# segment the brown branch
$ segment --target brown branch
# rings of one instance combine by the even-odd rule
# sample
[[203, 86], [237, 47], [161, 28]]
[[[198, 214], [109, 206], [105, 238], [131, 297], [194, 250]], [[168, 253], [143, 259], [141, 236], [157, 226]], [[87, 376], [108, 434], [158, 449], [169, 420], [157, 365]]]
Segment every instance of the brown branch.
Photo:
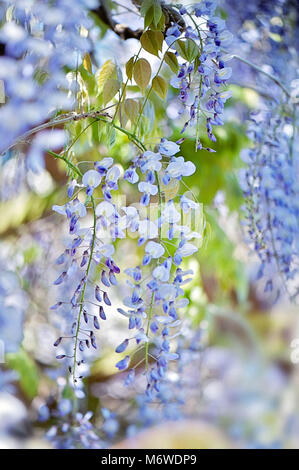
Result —
[[[122, 24], [116, 22], [112, 17], [112, 13], [107, 5], [106, 0], [101, 0], [98, 8], [91, 11], [98, 16], [103, 23], [107, 26], [116, 34], [120, 37], [125, 40], [133, 38], [139, 40], [143, 32], [142, 27], [136, 30], [132, 30], [129, 26]], [[172, 7], [170, 5], [166, 5], [162, 0], [161, 2], [161, 6], [163, 13], [165, 17], [165, 31], [172, 23], [176, 23], [184, 30], [186, 26], [185, 22], [181, 15]], [[140, 7], [140, 2], [135, 1], [134, 4], [137, 8]]]
[[120, 37], [125, 40], [132, 38], [139, 39], [143, 33], [143, 29], [133, 30], [128, 26], [121, 24], [117, 23], [112, 17], [111, 12], [106, 4], [106, 0], [102, 0], [97, 8], [91, 11], [99, 17], [101, 21]]

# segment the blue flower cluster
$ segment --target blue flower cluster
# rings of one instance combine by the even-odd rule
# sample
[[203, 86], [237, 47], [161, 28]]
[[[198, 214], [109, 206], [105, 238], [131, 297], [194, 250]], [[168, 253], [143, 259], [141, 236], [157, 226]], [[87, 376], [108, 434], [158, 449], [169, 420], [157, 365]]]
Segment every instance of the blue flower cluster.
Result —
[[0, 260], [0, 362], [4, 362], [4, 354], [17, 352], [23, 339], [23, 326], [24, 316], [28, 303], [26, 295], [22, 289], [17, 275], [5, 267], [8, 264], [6, 260]]
[[[226, 29], [226, 25], [224, 20], [215, 15], [218, 1], [204, 1], [198, 4], [193, 5], [190, 11], [183, 7], [180, 12], [186, 20], [187, 26], [184, 32], [178, 24], [174, 24], [166, 31], [166, 40], [170, 49], [174, 50], [176, 55], [182, 57], [184, 61], [180, 63], [177, 76], [171, 79], [171, 85], [180, 90], [180, 100], [184, 108], [179, 113], [183, 113], [185, 108], [189, 108], [189, 115], [182, 130], [182, 134], [189, 126], [196, 125], [197, 149], [203, 149], [199, 137], [199, 123], [203, 117], [205, 121], [208, 137], [213, 142], [217, 141], [213, 131], [213, 126], [223, 125], [222, 115], [225, 103], [232, 93], [223, 89], [231, 75], [232, 69], [225, 64], [232, 58], [229, 54], [223, 52], [223, 48], [229, 45], [232, 39], [231, 33]], [[199, 56], [197, 52], [191, 53], [192, 48], [199, 49]], [[200, 19], [200, 23], [195, 20], [194, 16]], [[209, 146], [206, 150], [213, 151]]]
[[292, 140], [289, 135], [293, 132], [292, 119], [288, 117], [281, 117], [275, 109], [253, 115], [248, 132], [249, 136], [254, 142], [254, 146], [243, 153], [243, 159], [248, 166], [240, 172], [241, 183], [246, 201], [246, 219], [249, 237], [253, 243], [253, 247], [261, 261], [258, 277], [265, 279], [265, 291], [271, 293], [275, 300], [281, 292], [295, 298], [298, 293], [298, 287], [295, 282], [298, 274], [299, 240], [298, 222], [299, 218], [299, 204], [298, 163], [298, 158], [292, 151]]
[[[172, 195], [172, 199], [166, 199], [168, 188], [177, 185], [177, 193], [181, 179], [194, 173], [195, 165], [176, 155], [180, 149], [177, 143], [162, 139], [157, 152], [147, 151], [135, 158], [123, 177], [131, 183], [137, 184], [141, 195], [141, 207], [148, 206], [147, 217], [142, 219], [137, 211], [131, 214], [134, 219], [133, 229], [139, 233], [138, 246], [144, 245], [144, 253], [142, 265], [124, 270], [130, 278], [127, 282], [131, 293], [124, 298], [124, 308], [118, 308], [119, 313], [128, 318], [130, 335], [116, 348], [116, 352], [121, 354], [128, 350], [131, 341], [135, 341], [139, 349], [145, 349], [146, 387], [145, 403], [150, 402], [157, 398], [165, 402], [163, 383], [166, 379], [168, 363], [179, 358], [170, 341], [178, 336], [181, 321], [178, 317], [178, 310], [187, 306], [189, 302], [184, 296], [183, 286], [191, 280], [192, 270], [184, 271], [181, 267], [183, 259], [192, 255], [198, 250], [198, 245], [191, 241], [202, 238], [202, 231], [192, 231], [192, 223], [198, 223], [200, 206], [186, 195]], [[124, 357], [115, 365], [120, 371], [128, 369], [131, 361], [130, 354], [126, 352]], [[129, 370], [126, 381], [126, 386], [133, 382], [135, 377], [135, 366]], [[139, 178], [145, 178], [145, 182], [140, 182]], [[152, 199], [157, 195], [158, 202]]]
[[[5, 45], [5, 56], [0, 57], [0, 79], [4, 81], [4, 87], [6, 98], [6, 102], [0, 109], [1, 130], [0, 137], [0, 153], [14, 142], [16, 138], [31, 128], [43, 122], [61, 109], [71, 109], [75, 104], [74, 93], [76, 85], [75, 80], [68, 81], [62, 67], [67, 67], [71, 70], [75, 68], [82, 55], [90, 49], [90, 39], [82, 32], [87, 30], [92, 23], [87, 14], [89, 8], [96, 6], [97, 2], [93, 0], [75, 0], [70, 3], [66, 0], [42, 1], [5, 0], [0, 7], [0, 21], [9, 14], [10, 20], [3, 23], [0, 29], [0, 42]], [[39, 135], [34, 139], [31, 153], [28, 158], [28, 164], [31, 169], [38, 170], [44, 166], [41, 154], [40, 147], [48, 145], [43, 142], [43, 138], [50, 138], [47, 132], [43, 137]], [[57, 130], [57, 138], [51, 135], [55, 145], [61, 146], [61, 137]]]
[[[46, 434], [47, 438], [55, 448], [62, 449], [76, 449], [80, 448], [91, 449], [100, 449], [104, 447], [104, 441], [100, 439], [99, 435], [90, 420], [93, 414], [89, 411], [84, 414], [80, 412], [75, 413], [77, 414], [73, 418], [71, 414], [72, 408], [72, 402], [68, 399], [62, 399], [59, 404], [59, 409], [56, 418], [59, 418], [59, 424], [51, 427]], [[46, 405], [43, 405], [41, 412], [48, 413]], [[48, 419], [50, 415], [45, 417]]]
[[[50, 309], [55, 310], [63, 308], [68, 311], [63, 313], [70, 319], [72, 324], [71, 333], [66, 336], [60, 336], [54, 343], [55, 347], [62, 347], [65, 339], [74, 339], [73, 351], [63, 351], [57, 355], [58, 359], [68, 358], [70, 362], [69, 368], [74, 380], [77, 381], [75, 368], [84, 362], [84, 352], [90, 348], [97, 349], [95, 331], [100, 329], [100, 322], [106, 320], [105, 306], [112, 306], [107, 290], [108, 288], [117, 284], [116, 275], [121, 271], [113, 259], [114, 249], [113, 241], [124, 236], [119, 223], [119, 216], [115, 205], [111, 202], [112, 198], [111, 192], [118, 189], [117, 181], [120, 175], [120, 169], [113, 162], [113, 158], [106, 158], [94, 164], [95, 169], [89, 170], [82, 175], [82, 183], [73, 179], [69, 185], [68, 194], [70, 200], [63, 206], [53, 206], [53, 210], [67, 217], [71, 237], [66, 238], [64, 251], [55, 262], [64, 269], [53, 283], [57, 286], [63, 286], [58, 301]], [[85, 221], [91, 209], [93, 217], [93, 225], [84, 227], [80, 225], [81, 220]], [[99, 282], [93, 285], [90, 280], [90, 276], [96, 269], [100, 274]], [[96, 206], [93, 191], [100, 186], [102, 197]], [[85, 200], [79, 201], [83, 190], [85, 194]], [[70, 293], [70, 298], [66, 301], [66, 292]]]

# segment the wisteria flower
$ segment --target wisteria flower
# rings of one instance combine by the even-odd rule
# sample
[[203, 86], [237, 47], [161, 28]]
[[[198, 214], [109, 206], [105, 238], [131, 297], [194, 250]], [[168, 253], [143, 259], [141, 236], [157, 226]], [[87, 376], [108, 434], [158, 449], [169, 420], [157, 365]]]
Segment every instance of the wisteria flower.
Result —
[[193, 174], [196, 170], [195, 166], [192, 162], [188, 161], [186, 163], [183, 157], [173, 157], [167, 168], [167, 173], [170, 177], [175, 178], [179, 178], [183, 176], [189, 176]]
[[120, 227], [129, 229], [133, 232], [135, 232], [138, 230], [139, 222], [139, 214], [136, 208], [132, 206], [128, 206], [130, 207], [122, 207], [122, 209], [125, 213], [125, 214], [120, 220]]
[[144, 173], [147, 171], [152, 171], [152, 172], [156, 171], [160, 171], [162, 167], [162, 165], [160, 161], [162, 157], [159, 153], [155, 153], [151, 151], [146, 151], [143, 155], [142, 160], [140, 166], [141, 171]]
[[174, 285], [170, 284], [163, 284], [159, 286], [158, 291], [159, 297], [164, 300], [169, 302], [175, 300], [177, 296], [177, 289]]
[[102, 201], [104, 202], [99, 203], [96, 208], [96, 214], [98, 217], [103, 216], [108, 219], [116, 213], [116, 209], [114, 205], [111, 203], [107, 201]]
[[85, 187], [87, 187], [86, 194], [90, 197], [93, 193], [94, 189], [100, 185], [102, 178], [100, 174], [97, 171], [93, 170], [89, 170], [83, 175], [82, 182]]
[[112, 157], [107, 157], [99, 161], [94, 163], [94, 166], [97, 171], [101, 174], [105, 174], [108, 169], [112, 166], [114, 161]]
[[105, 180], [109, 187], [113, 189], [118, 189], [117, 184], [119, 177], [120, 179], [121, 173], [120, 168], [117, 166], [112, 166], [107, 172]]
[[158, 187], [155, 185], [148, 182], [140, 182], [138, 185], [138, 190], [143, 193], [144, 193], [140, 201], [141, 204], [147, 206], [149, 203], [151, 194], [152, 195], [156, 195], [158, 192]]
[[157, 238], [158, 234], [158, 228], [156, 224], [152, 221], [151, 221], [147, 219], [141, 221], [140, 220], [138, 230], [142, 241], [145, 241], [146, 239]]
[[164, 155], [168, 156], [172, 156], [179, 152], [180, 148], [179, 145], [174, 142], [166, 140], [167, 139], [162, 139], [160, 144], [159, 147], [159, 152]]
[[152, 274], [155, 280], [157, 280], [163, 282], [168, 282], [170, 277], [170, 273], [171, 263], [167, 262], [167, 259], [162, 265], [158, 266], [154, 269]]
[[200, 209], [199, 208], [199, 203], [197, 203], [194, 201], [188, 198], [184, 195], [183, 194], [180, 198], [180, 203], [182, 210], [186, 213], [188, 213], [191, 209], [196, 210]]
[[162, 223], [171, 224], [178, 223], [181, 219], [181, 215], [177, 210], [173, 201], [171, 199], [166, 205], [163, 211], [162, 210], [161, 219]]
[[85, 217], [87, 212], [86, 209], [85, 205], [78, 200], [79, 199], [74, 199], [71, 203], [67, 203], [63, 206], [55, 205], [52, 206], [52, 210], [62, 215], [66, 215], [69, 217], [74, 214], [78, 217]]
[[103, 244], [103, 245], [98, 247], [95, 254], [95, 261], [99, 263], [103, 257], [108, 258], [109, 258], [114, 254], [115, 250], [114, 246], [111, 244]]
[[149, 241], [145, 247], [145, 252], [150, 256], [155, 259], [159, 258], [164, 255], [165, 250], [163, 246], [159, 243], [157, 243], [153, 241]]
[[124, 178], [126, 180], [132, 184], [138, 183], [139, 179], [138, 173], [137, 173], [135, 168], [130, 168], [125, 171]]
[[184, 243], [175, 253], [183, 257], [187, 257], [192, 255], [199, 250], [198, 249], [195, 245], [194, 245], [190, 243]]

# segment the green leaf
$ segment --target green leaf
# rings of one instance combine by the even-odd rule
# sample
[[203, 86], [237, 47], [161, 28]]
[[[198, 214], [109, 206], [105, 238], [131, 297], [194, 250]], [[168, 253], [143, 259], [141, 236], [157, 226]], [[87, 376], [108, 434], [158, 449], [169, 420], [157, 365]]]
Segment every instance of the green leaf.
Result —
[[182, 57], [189, 62], [192, 62], [199, 54], [199, 48], [195, 42], [191, 39], [187, 39], [185, 40], [180, 40], [176, 41], [175, 46], [176, 49], [180, 56]]
[[92, 73], [92, 64], [91, 59], [89, 54], [88, 53], [84, 56], [83, 61], [83, 66], [91, 75]]
[[133, 76], [134, 61], [134, 57], [131, 57], [126, 64], [126, 72], [127, 76], [131, 81]]
[[92, 74], [85, 68], [83, 63], [79, 66], [78, 70], [86, 88], [86, 90], [80, 84], [81, 92], [86, 91], [90, 95], [94, 95], [96, 93], [97, 87], [95, 76]]
[[111, 125], [109, 125], [108, 128], [108, 136], [107, 134], [108, 142], [108, 148], [111, 148], [114, 144], [116, 140], [116, 133], [115, 128]]
[[114, 79], [111, 79], [105, 82], [103, 89], [103, 104], [106, 105], [109, 101], [113, 100], [112, 99], [120, 88], [121, 84], [118, 80]]
[[151, 30], [158, 31], [164, 31], [165, 27], [165, 17], [163, 13], [158, 23], [156, 24], [155, 25], [154, 21], [149, 25]]
[[140, 10], [140, 14], [144, 17], [149, 9], [153, 6], [153, 0], [143, 0], [141, 4]]
[[103, 89], [106, 82], [111, 79], [117, 80], [118, 78], [117, 67], [115, 63], [111, 60], [110, 59], [105, 62], [100, 70], [98, 77], [98, 84], [99, 94]]
[[151, 25], [152, 21], [153, 23], [154, 15], [154, 11], [153, 7], [149, 7], [151, 8], [146, 12], [144, 22], [144, 28], [146, 28]]
[[92, 143], [99, 143], [99, 121], [96, 121], [90, 126], [91, 130]]
[[158, 0], [154, 0], [153, 8], [154, 10], [153, 17], [153, 21], [156, 26], [159, 22], [161, 18], [162, 14], [162, 9], [159, 1]]
[[167, 51], [165, 55], [165, 61], [166, 63], [174, 73], [176, 73], [178, 72], [179, 66], [178, 61], [176, 55], [172, 52]]
[[134, 70], [133, 75], [134, 75], [134, 79], [138, 86], [143, 90], [146, 88], [150, 80], [151, 76], [151, 67], [149, 63], [146, 59], [142, 58], [138, 59], [134, 66]]
[[125, 100], [124, 105], [124, 110], [125, 114], [131, 121], [132, 122], [136, 121], [137, 117], [139, 113], [139, 103], [137, 100], [130, 98], [129, 98]]
[[148, 52], [159, 57], [159, 51], [162, 51], [162, 46], [164, 37], [162, 33], [163, 32], [158, 31], [146, 30], [142, 35], [140, 39], [141, 44], [144, 49]]
[[164, 100], [166, 99], [167, 93], [167, 84], [165, 80], [160, 76], [156, 76], [155, 78], [154, 76], [152, 83], [152, 87], [157, 94]]
[[40, 378], [37, 367], [35, 363], [27, 353], [24, 349], [20, 349], [20, 351], [16, 353], [11, 353], [6, 355], [7, 364], [9, 368], [14, 370], [19, 373], [20, 381], [20, 385], [26, 395], [29, 399], [33, 399], [38, 393], [38, 387]]

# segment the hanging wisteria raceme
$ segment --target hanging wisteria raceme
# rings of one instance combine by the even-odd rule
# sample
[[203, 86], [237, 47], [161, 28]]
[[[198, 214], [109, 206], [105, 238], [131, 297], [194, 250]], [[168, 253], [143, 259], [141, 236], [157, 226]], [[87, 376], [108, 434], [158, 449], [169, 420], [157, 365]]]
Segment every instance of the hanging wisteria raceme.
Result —
[[[171, 340], [178, 336], [181, 322], [178, 313], [179, 309], [186, 307], [189, 302], [184, 296], [183, 286], [191, 280], [192, 271], [184, 271], [180, 266], [184, 258], [191, 256], [198, 250], [198, 238], [201, 242], [203, 226], [199, 204], [184, 194], [177, 194], [170, 199], [163, 200], [163, 195], [167, 195], [167, 188], [177, 182], [177, 193], [183, 177], [193, 175], [196, 166], [177, 155], [180, 149], [177, 143], [162, 139], [157, 152], [147, 150], [133, 160], [131, 167], [125, 173], [124, 178], [133, 184], [137, 184], [141, 194], [140, 205], [147, 209], [146, 218], [134, 219], [139, 236], [137, 243], [139, 246], [144, 245], [144, 253], [142, 265], [124, 270], [129, 277], [128, 285], [132, 293], [124, 298], [124, 308], [118, 308], [119, 313], [128, 318], [128, 327], [131, 334], [117, 346], [116, 352], [125, 355], [115, 366], [121, 371], [128, 369], [130, 364], [129, 346], [131, 341], [136, 341], [137, 345], [145, 350], [146, 388], [146, 400], [151, 401], [156, 397], [165, 402], [163, 391], [163, 381], [166, 377], [168, 362], [178, 359], [179, 355], [171, 349]], [[125, 382], [127, 386], [134, 381], [135, 371], [131, 367]], [[156, 194], [158, 199], [156, 203], [152, 201]], [[143, 406], [147, 402], [141, 399]]]
[[[82, 56], [90, 49], [91, 45], [87, 32], [93, 22], [87, 17], [88, 9], [96, 6], [98, 1], [90, 0], [75, 0], [71, 2], [64, 0], [47, 1], [29, 0], [5, 0], [0, 11], [0, 21], [2, 25], [0, 29], [0, 42], [5, 46], [5, 55], [0, 58], [0, 79], [4, 81], [5, 103], [0, 109], [0, 135], [1, 139], [0, 154], [16, 140], [20, 135], [55, 115], [58, 111], [72, 109], [76, 103], [76, 89], [77, 85], [74, 77], [67, 78], [63, 68], [67, 67], [70, 71], [75, 69], [82, 60]], [[41, 151], [49, 146], [45, 140], [46, 136], [38, 135], [32, 144], [32, 151], [27, 160], [28, 167], [36, 171], [44, 167]], [[54, 147], [59, 148], [65, 143], [59, 133], [57, 139], [52, 141]]]
[[240, 172], [242, 186], [246, 200], [246, 220], [248, 227], [248, 234], [253, 243], [253, 247], [261, 261], [258, 278], [265, 278], [265, 292], [271, 292], [273, 297], [277, 299], [281, 292], [294, 300], [298, 293], [298, 286], [292, 281], [298, 275], [299, 243], [299, 210], [298, 157], [293, 151], [292, 133], [294, 132], [294, 123], [292, 117], [283, 117], [278, 114], [279, 109], [275, 108], [252, 116], [248, 134], [254, 143], [253, 147], [243, 152], [243, 159], [248, 166]]
[[[67, 217], [72, 238], [66, 242], [66, 249], [56, 262], [63, 270], [54, 283], [57, 286], [69, 284], [67, 291], [71, 293], [69, 301], [65, 300], [65, 288], [60, 292], [63, 296], [52, 306], [52, 310], [64, 309], [72, 323], [71, 334], [64, 336], [60, 336], [55, 343], [55, 347], [61, 347], [66, 342], [68, 348], [57, 354], [58, 359], [68, 359], [70, 363], [69, 368], [75, 382], [83, 376], [76, 376], [76, 368], [84, 362], [84, 351], [91, 347], [96, 348], [94, 329], [100, 329], [100, 321], [106, 319], [104, 305], [111, 305], [107, 290], [112, 285], [116, 285], [116, 275], [120, 270], [112, 258], [114, 252], [113, 241], [125, 237], [125, 231], [138, 232], [137, 244], [145, 246], [142, 267], [127, 268], [125, 272], [132, 278], [127, 284], [133, 292], [124, 299], [124, 305], [130, 310], [118, 309], [121, 313], [129, 318], [129, 330], [137, 330], [136, 334], [124, 340], [116, 349], [116, 353], [124, 353], [132, 340], [145, 348], [145, 363], [148, 374], [148, 396], [154, 391], [159, 392], [159, 381], [165, 376], [168, 361], [177, 359], [178, 355], [170, 350], [170, 338], [177, 336], [177, 328], [180, 324], [177, 310], [189, 304], [181, 287], [190, 280], [191, 271], [184, 271], [180, 266], [184, 258], [191, 256], [198, 250], [198, 246], [192, 242], [193, 239], [202, 241], [203, 222], [201, 215], [200, 205], [186, 195], [176, 195], [178, 203], [171, 199], [163, 201], [162, 193], [167, 195], [167, 188], [175, 182], [179, 185], [181, 179], [194, 173], [195, 165], [191, 162], [185, 162], [183, 157], [175, 156], [180, 148], [178, 144], [162, 139], [158, 152], [147, 151], [133, 159], [132, 166], [124, 173], [124, 179], [137, 184], [141, 197], [139, 210], [132, 206], [118, 208], [113, 204], [111, 191], [119, 189], [117, 183], [120, 176], [119, 166], [113, 166], [113, 159], [108, 157], [94, 164], [94, 169], [79, 175], [83, 182], [71, 180], [68, 191], [70, 201], [63, 206], [52, 206], [55, 211]], [[150, 358], [154, 357], [149, 351], [150, 335], [154, 335], [154, 342], [157, 349], [156, 364], [149, 369]], [[80, 227], [80, 220], [85, 218], [90, 204], [93, 215], [93, 227]], [[115, 365], [120, 371], [129, 367], [130, 356], [126, 355]], [[96, 264], [100, 269], [100, 280], [92, 285], [92, 271]], [[96, 207], [93, 193], [100, 186], [103, 199]], [[86, 201], [81, 203], [77, 196], [82, 191], [82, 187], [86, 188]], [[128, 385], [133, 379], [135, 371], [131, 370], [126, 380]], [[90, 287], [94, 288], [94, 300], [90, 298]], [[157, 195], [158, 202], [151, 203], [152, 195]], [[97, 315], [93, 311], [95, 305], [98, 309]]]
[[[77, 174], [82, 181], [71, 180], [68, 190], [69, 201], [63, 206], [53, 206], [53, 210], [67, 217], [69, 224], [69, 231], [71, 238], [66, 239], [66, 249], [55, 262], [62, 268], [62, 272], [54, 282], [56, 286], [64, 285], [58, 301], [50, 308], [54, 311], [63, 307], [67, 316], [71, 319], [71, 328], [68, 335], [59, 337], [54, 343], [54, 347], [60, 347], [67, 343], [67, 349], [57, 353], [57, 359], [68, 359], [69, 369], [75, 383], [78, 378], [76, 371], [77, 367], [84, 363], [84, 352], [90, 348], [97, 349], [95, 331], [100, 329], [100, 322], [106, 320], [105, 306], [111, 306], [111, 302], [107, 291], [111, 285], [117, 285], [116, 275], [121, 271], [113, 259], [114, 249], [113, 243], [116, 239], [125, 236], [120, 228], [119, 215], [115, 206], [112, 202], [112, 191], [119, 189], [117, 184], [120, 174], [119, 166], [113, 165], [113, 158], [106, 158], [94, 164], [95, 169], [88, 170], [84, 175], [75, 167]], [[92, 226], [80, 226], [80, 221], [85, 219], [91, 211], [93, 221]], [[102, 194], [101, 202], [96, 205], [93, 193], [99, 186]], [[83, 187], [86, 193], [84, 202], [80, 202], [78, 197]], [[91, 277], [96, 275], [97, 280], [93, 285]], [[66, 292], [70, 292], [70, 299], [65, 298]], [[72, 340], [70, 344], [68, 340]]]
[[4, 362], [4, 354], [16, 352], [19, 348], [23, 338], [23, 324], [25, 311], [28, 305], [28, 300], [25, 293], [20, 286], [20, 282], [16, 274], [7, 268], [7, 255], [3, 257], [4, 253], [1, 253], [0, 258], [0, 362]]
[[[200, 124], [204, 119], [208, 136], [211, 141], [215, 142], [216, 138], [213, 132], [213, 126], [223, 125], [223, 116], [224, 104], [232, 92], [224, 90], [233, 70], [225, 64], [233, 57], [222, 50], [231, 44], [232, 35], [226, 28], [225, 21], [215, 14], [218, 1], [204, 1], [189, 8], [181, 7], [179, 11], [186, 21], [187, 28], [183, 29], [179, 24], [173, 24], [166, 32], [166, 41], [170, 50], [175, 51], [175, 55], [180, 59], [178, 66], [179, 70], [177, 76], [171, 79], [171, 85], [179, 90], [179, 96], [182, 107], [179, 114], [183, 114], [185, 109], [189, 109], [188, 118], [183, 127], [182, 133], [190, 126], [196, 126], [196, 145], [199, 150], [203, 148], [199, 138]], [[213, 152], [213, 148], [207, 147], [206, 150]]]

